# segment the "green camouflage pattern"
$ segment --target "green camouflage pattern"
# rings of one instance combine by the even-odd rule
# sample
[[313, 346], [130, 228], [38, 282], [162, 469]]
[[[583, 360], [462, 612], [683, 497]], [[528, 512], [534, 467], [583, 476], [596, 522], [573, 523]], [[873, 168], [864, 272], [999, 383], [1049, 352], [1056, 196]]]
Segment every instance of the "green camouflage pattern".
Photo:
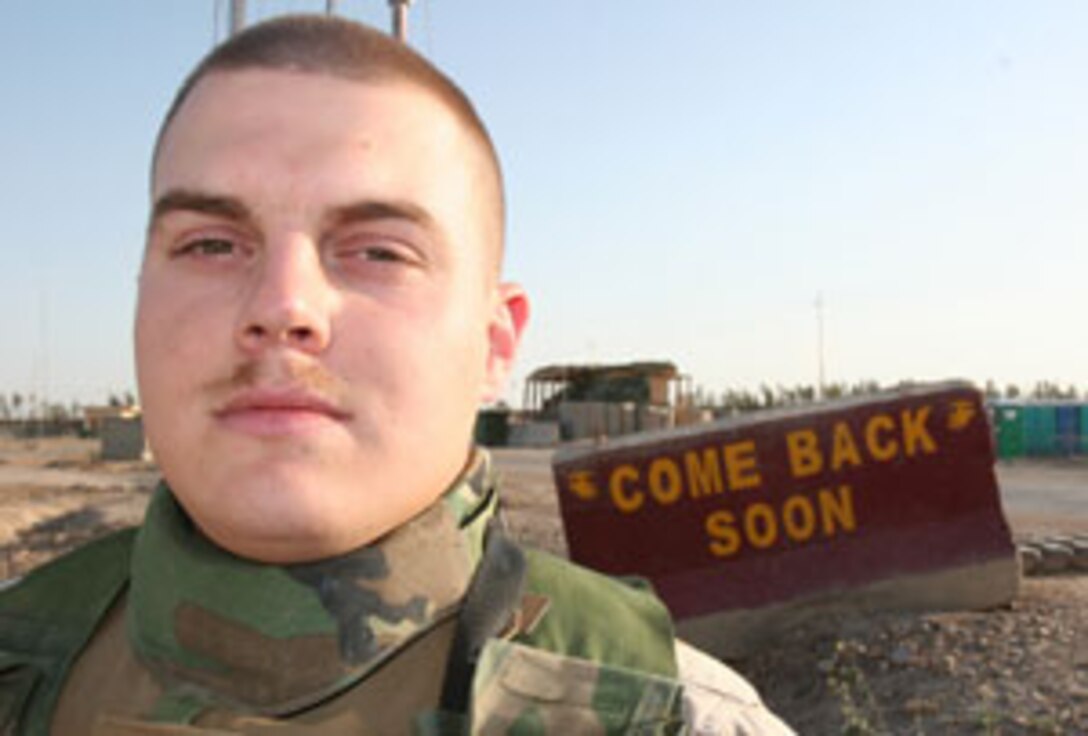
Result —
[[48, 732], [48, 720], [59, 695], [65, 675], [78, 653], [92, 636], [99, 621], [124, 587], [132, 538], [132, 530], [123, 530], [89, 543], [76, 554], [64, 556], [33, 570], [17, 584], [0, 590], [0, 735], [45, 736]]
[[681, 713], [682, 687], [676, 680], [624, 668], [561, 655], [511, 642], [491, 640], [482, 651], [474, 680], [469, 731], [474, 734], [506, 734], [522, 736], [563, 736], [570, 734], [589, 736], [681, 734], [685, 731]]
[[439, 503], [376, 542], [344, 556], [309, 564], [278, 566], [244, 560], [221, 550], [199, 533], [164, 484], [155, 491], [133, 551], [127, 625], [134, 651], [167, 689], [166, 700], [240, 709], [267, 715], [279, 715], [305, 708], [351, 687], [408, 642], [454, 614], [481, 555], [484, 529], [494, 512], [495, 501], [488, 458], [480, 452], [464, 476]]
[[[31, 591], [19, 585], [0, 596], [0, 613], [35, 612], [56, 593], [79, 589], [81, 601], [100, 600], [70, 629], [90, 634], [128, 578], [124, 633], [134, 653], [163, 689], [136, 710], [107, 714], [104, 733], [359, 733], [413, 732], [427, 736], [474, 734], [684, 734], [671, 623], [662, 603], [643, 587], [595, 573], [544, 553], [526, 550], [525, 595], [502, 639], [488, 639], [476, 663], [466, 714], [431, 710], [426, 699], [408, 711], [393, 710], [357, 721], [381, 701], [383, 687], [397, 690], [441, 673], [447, 662], [422, 659], [391, 679], [385, 676], [450, 627], [482, 556], [485, 529], [496, 511], [497, 495], [486, 453], [480, 452], [457, 484], [424, 513], [373, 545], [336, 559], [306, 565], [278, 566], [256, 564], [227, 554], [201, 536], [164, 485], [155, 492], [142, 530], [111, 545], [109, 560], [98, 561], [90, 547], [57, 563], [77, 571]], [[68, 663], [58, 664], [44, 687], [18, 678], [43, 654], [41, 637], [12, 634], [21, 653], [13, 663], [0, 660], [0, 731], [44, 735]], [[103, 595], [86, 596], [85, 584], [109, 569]], [[66, 663], [79, 652], [78, 637], [57, 650]], [[43, 615], [37, 629], [50, 633], [59, 619], [55, 612]]]
[[674, 629], [668, 610], [646, 582], [637, 578], [619, 579], [576, 565], [543, 551], [525, 549], [528, 566], [526, 591], [554, 599], [555, 603], [539, 624], [516, 639], [518, 643], [572, 657], [609, 664], [670, 678], [677, 676], [674, 648]]

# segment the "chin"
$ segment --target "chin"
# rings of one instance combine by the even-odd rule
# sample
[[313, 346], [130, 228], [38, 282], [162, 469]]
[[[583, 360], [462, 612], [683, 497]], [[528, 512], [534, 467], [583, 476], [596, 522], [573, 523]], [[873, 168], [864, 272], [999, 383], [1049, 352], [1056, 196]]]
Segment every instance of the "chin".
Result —
[[302, 553], [311, 559], [347, 551], [347, 545], [359, 546], [367, 542], [367, 515], [356, 499], [350, 499], [348, 489], [331, 481], [316, 480], [311, 473], [306, 482], [280, 474], [258, 478], [251, 474], [245, 478], [229, 477], [216, 480], [194, 479], [171, 486], [178, 501], [201, 530], [216, 544], [240, 556], [267, 561], [285, 562]]
[[376, 535], [368, 533], [359, 525], [345, 525], [343, 515], [315, 515], [300, 509], [299, 513], [271, 518], [264, 516], [235, 518], [230, 520], [219, 519], [220, 524], [206, 526], [201, 525], [207, 535], [219, 546], [239, 556], [263, 562], [276, 563], [290, 563], [307, 562], [340, 555], [373, 541]]

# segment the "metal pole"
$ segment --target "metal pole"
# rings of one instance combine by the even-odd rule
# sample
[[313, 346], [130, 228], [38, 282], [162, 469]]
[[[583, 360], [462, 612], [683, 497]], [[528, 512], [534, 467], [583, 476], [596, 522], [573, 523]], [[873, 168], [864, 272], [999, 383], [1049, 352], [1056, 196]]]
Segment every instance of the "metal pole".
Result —
[[246, 9], [245, 0], [231, 0], [231, 11], [230, 34], [232, 36], [238, 33], [244, 28], [245, 24]]
[[392, 11], [392, 33], [394, 37], [403, 42], [407, 42], [407, 18], [408, 10], [411, 0], [388, 0]]
[[326, 0], [326, 14], [332, 16], [330, 15], [335, 15], [337, 10], [338, 0]]
[[820, 399], [824, 398], [825, 386], [824, 338], [824, 320], [823, 311], [824, 303], [822, 293], [819, 293], [815, 303], [817, 318], [817, 323], [818, 333], [817, 337], [818, 367], [818, 378], [817, 395]]

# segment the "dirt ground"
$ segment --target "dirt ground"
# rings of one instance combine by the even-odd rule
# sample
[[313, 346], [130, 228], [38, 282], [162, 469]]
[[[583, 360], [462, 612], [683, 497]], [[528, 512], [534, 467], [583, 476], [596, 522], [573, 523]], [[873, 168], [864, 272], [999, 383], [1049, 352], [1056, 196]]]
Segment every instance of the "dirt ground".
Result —
[[[929, 614], [888, 614], [826, 618], [795, 628], [755, 656], [732, 664], [755, 683], [770, 706], [802, 734], [1088, 734], [1088, 572], [1025, 578], [1017, 601], [996, 611]], [[0, 437], [0, 581], [14, 577], [106, 531], [138, 522], [158, 476], [149, 463], [104, 463], [96, 461], [97, 442], [65, 438], [34, 441]], [[999, 464], [998, 474], [1007, 515], [1017, 539], [1088, 532], [1088, 462]], [[566, 554], [546, 454], [538, 451], [506, 450], [494, 453], [504, 480], [508, 525], [524, 542]]]

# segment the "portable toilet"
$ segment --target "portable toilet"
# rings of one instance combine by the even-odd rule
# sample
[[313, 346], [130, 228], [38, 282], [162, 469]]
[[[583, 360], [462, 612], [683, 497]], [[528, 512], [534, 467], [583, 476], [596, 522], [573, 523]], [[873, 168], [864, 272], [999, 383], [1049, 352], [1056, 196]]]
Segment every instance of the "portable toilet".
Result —
[[1078, 404], [1079, 425], [1078, 452], [1081, 454], [1088, 454], [1088, 404]]
[[1016, 403], [1001, 402], [992, 404], [993, 424], [995, 434], [997, 455], [1002, 459], [1009, 459], [1023, 456], [1025, 443], [1024, 416], [1024, 407]]
[[1051, 404], [1037, 403], [1032, 403], [1024, 405], [1024, 451], [1026, 455], [1035, 457], [1052, 455], [1056, 453], [1057, 449], [1056, 439], [1055, 406]]
[[1075, 404], [1062, 404], [1055, 407], [1056, 444], [1058, 453], [1064, 456], [1069, 456], [1077, 453], [1080, 441], [1081, 407]]

